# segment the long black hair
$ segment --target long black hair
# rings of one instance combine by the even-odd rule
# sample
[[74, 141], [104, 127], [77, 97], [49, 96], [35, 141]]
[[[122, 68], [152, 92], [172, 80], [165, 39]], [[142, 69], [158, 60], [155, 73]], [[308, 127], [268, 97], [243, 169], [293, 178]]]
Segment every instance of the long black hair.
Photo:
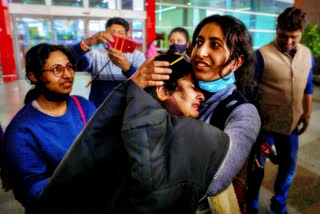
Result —
[[193, 35], [192, 44], [193, 48], [196, 44], [196, 40], [202, 28], [207, 24], [212, 23], [216, 23], [220, 26], [223, 31], [226, 45], [230, 52], [230, 56], [229, 60], [225, 63], [220, 71], [226, 66], [234, 59], [236, 59], [242, 55], [244, 58], [244, 62], [235, 72], [236, 83], [237, 87], [247, 98], [249, 101], [258, 99], [258, 87], [254, 80], [254, 74], [256, 59], [254, 51], [252, 47], [252, 38], [248, 30], [244, 24], [238, 19], [232, 16], [226, 15], [213, 15], [203, 19], [198, 25], [195, 30]]
[[[24, 102], [26, 104], [36, 99], [40, 96], [41, 92], [39, 85], [40, 81], [39, 80], [43, 72], [43, 67], [45, 64], [50, 54], [51, 53], [55, 51], [60, 51], [65, 54], [71, 63], [74, 64], [76, 63], [75, 57], [72, 54], [68, 49], [61, 45], [55, 45], [44, 43], [42, 43], [35, 46], [28, 50], [26, 54], [26, 79], [28, 79], [32, 85], [36, 85], [35, 86], [27, 92]], [[34, 82], [30, 79], [29, 75], [30, 73], [34, 74], [38, 81]]]

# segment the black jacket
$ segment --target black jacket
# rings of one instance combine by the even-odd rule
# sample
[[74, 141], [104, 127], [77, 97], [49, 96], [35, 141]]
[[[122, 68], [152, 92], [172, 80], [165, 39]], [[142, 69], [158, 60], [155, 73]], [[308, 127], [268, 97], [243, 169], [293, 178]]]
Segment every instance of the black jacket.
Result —
[[187, 213], [191, 213], [196, 210], [199, 199], [205, 194], [210, 183], [218, 168], [222, 162], [229, 147], [229, 139], [226, 133], [193, 118], [172, 116], [164, 109], [148, 94], [135, 85], [131, 80], [116, 88], [113, 92], [104, 102], [75, 141], [63, 160], [54, 173], [48, 185], [42, 193], [36, 208], [45, 213], [93, 213], [162, 213], [175, 211]]

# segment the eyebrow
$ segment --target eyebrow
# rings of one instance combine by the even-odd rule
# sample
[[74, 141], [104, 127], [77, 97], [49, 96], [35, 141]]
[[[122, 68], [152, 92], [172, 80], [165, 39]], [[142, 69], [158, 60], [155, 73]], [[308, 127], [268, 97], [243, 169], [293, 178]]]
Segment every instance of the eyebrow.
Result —
[[[51, 67], [60, 65], [63, 66], [62, 64], [54, 64], [49, 67]], [[68, 61], [65, 65], [65, 66], [69, 64], [70, 63], [72, 62]]]
[[[219, 38], [215, 37], [209, 37], [209, 40], [212, 41], [218, 41], [222, 43], [224, 43], [224, 41]], [[204, 37], [200, 35], [198, 35], [197, 38], [204, 39]]]

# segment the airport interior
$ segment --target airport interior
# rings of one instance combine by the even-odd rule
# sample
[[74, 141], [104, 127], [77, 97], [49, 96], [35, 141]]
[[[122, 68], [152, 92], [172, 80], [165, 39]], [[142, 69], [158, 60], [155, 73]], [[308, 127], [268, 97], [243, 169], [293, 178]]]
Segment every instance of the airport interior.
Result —
[[[294, 6], [299, 7], [306, 11], [308, 15], [308, 19], [311, 24], [320, 26], [320, 0], [8, 0], [1, 0], [1, 11], [0, 36], [2, 45], [0, 53], [0, 122], [4, 130], [17, 112], [22, 108], [25, 95], [31, 86], [25, 77], [25, 54], [32, 47], [41, 43], [61, 44], [70, 47], [85, 38], [105, 29], [105, 23], [109, 18], [118, 16], [127, 20], [130, 26], [129, 35], [137, 44], [136, 49], [145, 53], [149, 42], [155, 37], [158, 39], [157, 50], [159, 54], [168, 51], [168, 34], [175, 27], [182, 27], [188, 30], [191, 40], [193, 31], [197, 25], [203, 18], [215, 14], [235, 16], [246, 25], [253, 39], [253, 48], [257, 49], [273, 40], [276, 34], [276, 18], [285, 8]], [[319, 124], [320, 114], [320, 69], [313, 74], [313, 84], [314, 88], [312, 102], [312, 112], [309, 126], [306, 132], [299, 137], [299, 146], [297, 170], [287, 201], [288, 206], [287, 211], [291, 214], [320, 214], [320, 128]], [[273, 186], [277, 170], [277, 166], [268, 161], [265, 170], [265, 175], [260, 193], [259, 206], [259, 213], [267, 213], [273, 193]], [[14, 198], [12, 191], [4, 192], [0, 187], [0, 214], [17, 214], [24, 213], [24, 208]], [[76, 72], [72, 93], [88, 98], [90, 89], [85, 87], [91, 75], [87, 72]]]

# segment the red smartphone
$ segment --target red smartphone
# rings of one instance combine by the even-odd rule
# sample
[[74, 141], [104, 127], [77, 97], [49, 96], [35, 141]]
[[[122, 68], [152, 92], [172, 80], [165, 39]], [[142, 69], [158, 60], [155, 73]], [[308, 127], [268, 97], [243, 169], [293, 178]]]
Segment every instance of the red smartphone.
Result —
[[109, 48], [111, 47], [121, 51], [125, 53], [131, 53], [135, 50], [136, 46], [136, 42], [134, 40], [122, 38], [122, 37], [113, 36], [114, 40], [114, 42], [110, 42], [107, 44], [107, 48]]

